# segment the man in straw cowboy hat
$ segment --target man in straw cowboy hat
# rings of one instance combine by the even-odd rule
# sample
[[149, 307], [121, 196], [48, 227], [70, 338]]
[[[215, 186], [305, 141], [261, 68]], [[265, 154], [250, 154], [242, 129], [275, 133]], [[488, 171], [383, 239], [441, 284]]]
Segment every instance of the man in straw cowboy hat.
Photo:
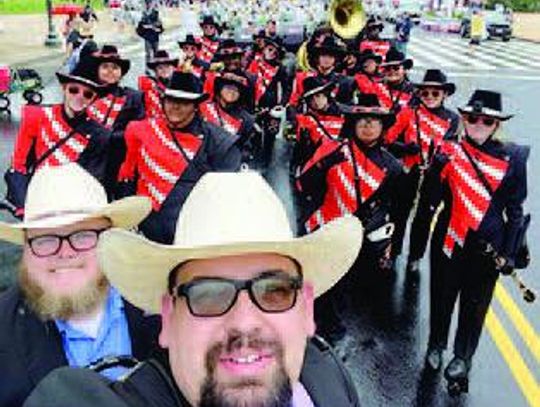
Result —
[[[17, 284], [0, 295], [0, 406], [20, 406], [38, 382], [52, 370], [61, 366], [84, 366], [109, 356], [132, 356], [138, 359], [147, 357], [156, 344], [159, 325], [157, 317], [148, 318], [139, 310], [121, 298], [120, 294], [110, 286], [97, 261], [96, 247], [100, 235], [110, 227], [130, 228], [136, 226], [150, 210], [150, 203], [146, 198], [134, 197], [108, 204], [105, 191], [97, 180], [75, 163], [57, 167], [46, 167], [36, 173], [29, 186], [23, 222], [14, 224], [0, 223], [0, 239], [22, 246], [22, 255]], [[110, 377], [118, 377], [125, 369], [118, 368], [103, 372]]]
[[[116, 230], [104, 235], [99, 250], [102, 264], [112, 282], [134, 303], [153, 312], [161, 311], [163, 325], [159, 343], [166, 351], [139, 366], [126, 380], [108, 387], [94, 373], [86, 371], [59, 370], [46, 379], [27, 403], [27, 407], [68, 406], [81, 390], [95, 395], [94, 405], [113, 405], [178, 406], [358, 406], [359, 402], [348, 374], [328, 346], [314, 338], [313, 301], [338, 281], [346, 272], [356, 257], [362, 242], [362, 227], [359, 221], [351, 217], [339, 219], [314, 234], [301, 238], [294, 238], [282, 203], [262, 177], [253, 171], [235, 174], [211, 173], [202, 178], [188, 199], [178, 220], [174, 247], [159, 245], [134, 234]], [[66, 394], [66, 404], [53, 404], [56, 392]]]
[[171, 243], [174, 238], [174, 225], [184, 202], [196, 183], [208, 171], [238, 171], [241, 164], [241, 151], [237, 146], [238, 136], [229, 133], [204, 119], [199, 112], [199, 105], [207, 99], [207, 95], [202, 92], [200, 81], [193, 74], [174, 72], [169, 85], [165, 88], [162, 98], [164, 117], [150, 117], [145, 120], [131, 123], [126, 130], [127, 153], [126, 158], [119, 171], [119, 185], [118, 196], [138, 195], [147, 196], [152, 200], [153, 212], [140, 224], [140, 229], [146, 237], [160, 243]]

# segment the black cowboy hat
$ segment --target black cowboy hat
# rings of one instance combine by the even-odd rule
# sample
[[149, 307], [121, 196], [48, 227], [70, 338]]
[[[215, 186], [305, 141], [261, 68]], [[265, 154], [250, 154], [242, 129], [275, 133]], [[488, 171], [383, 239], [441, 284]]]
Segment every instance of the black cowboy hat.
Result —
[[192, 34], [187, 34], [184, 40], [185, 41], [179, 41], [177, 42], [179, 46], [179, 47], [183, 47], [185, 45], [190, 45], [198, 47], [196, 48], [201, 48], [202, 44], [201, 43], [196, 41], [194, 35]]
[[321, 55], [327, 54], [330, 55], [334, 55], [338, 59], [344, 57], [346, 53], [345, 47], [339, 44], [333, 36], [326, 36], [320, 45], [316, 45], [312, 48], [311, 53], [311, 57], [314, 59]]
[[200, 20], [200, 25], [201, 27], [205, 25], [213, 25], [219, 32], [221, 29], [220, 24], [216, 21], [212, 15], [205, 15], [201, 21]]
[[77, 83], [87, 86], [99, 94], [101, 94], [105, 89], [105, 87], [99, 84], [97, 72], [97, 65], [92, 61], [88, 59], [82, 59], [75, 67], [71, 73], [56, 72], [56, 75], [60, 84]]
[[455, 93], [456, 88], [455, 84], [447, 81], [447, 77], [441, 70], [437, 69], [427, 69], [422, 82], [415, 84], [417, 88], [431, 87], [436, 88], [442, 88], [449, 96]]
[[360, 63], [364, 63], [366, 61], [371, 59], [376, 61], [377, 64], [381, 64], [383, 60], [382, 56], [378, 55], [379, 54], [374, 53], [372, 49], [367, 49], [365, 50], [359, 54], [358, 58], [358, 62]]
[[265, 30], [262, 29], [260, 30], [252, 36], [253, 40], [260, 39], [266, 39], [266, 35]]
[[232, 85], [237, 86], [241, 94], [245, 94], [249, 88], [249, 79], [244, 75], [239, 73], [225, 72], [221, 72], [216, 74], [215, 80], [215, 84], [216, 94], [220, 91], [223, 86], [228, 85]]
[[387, 129], [395, 123], [395, 115], [389, 110], [381, 106], [377, 95], [373, 94], [360, 94], [355, 105], [342, 107], [342, 109], [345, 116], [345, 120], [344, 127], [348, 126], [347, 132], [351, 133], [354, 129], [357, 120], [364, 117], [375, 117], [381, 119], [384, 129]]
[[468, 102], [466, 106], [457, 109], [463, 114], [478, 115], [492, 117], [502, 121], [505, 121], [513, 117], [513, 114], [507, 114], [503, 113], [502, 104], [502, 98], [500, 93], [488, 90], [475, 90]]
[[323, 92], [329, 94], [334, 86], [335, 86], [335, 82], [331, 81], [325, 83], [318, 77], [314, 76], [312, 77], [307, 77], [303, 82], [303, 93], [300, 99], [305, 100], [310, 97]]
[[112, 62], [118, 65], [121, 69], [123, 77], [130, 69], [130, 60], [121, 58], [121, 57], [116, 46], [107, 44], [102, 46], [102, 48], [96, 52], [91, 55], [98, 67], [100, 63]]
[[264, 38], [265, 42], [264, 48], [268, 45], [272, 45], [273, 46], [277, 49], [279, 54], [279, 58], [283, 57], [285, 53], [285, 46], [284, 46], [282, 38], [275, 36], [277, 37], [266, 37]]
[[202, 102], [208, 98], [207, 94], [203, 93], [201, 80], [191, 73], [184, 73], [175, 71], [172, 76], [169, 84], [164, 91], [164, 97], [173, 99], [191, 101], [197, 104]]
[[405, 57], [405, 55], [394, 47], [391, 47], [387, 53], [385, 60], [381, 65], [381, 67], [392, 65], [402, 65], [405, 70], [410, 70], [413, 66], [413, 60]]
[[147, 63], [147, 67], [154, 70], [159, 65], [171, 65], [175, 67], [178, 66], [179, 59], [170, 57], [168, 52], [165, 50], [157, 50], [152, 59]]
[[218, 61], [223, 61], [223, 60], [234, 56], [243, 55], [245, 51], [241, 47], [237, 45], [236, 41], [233, 39], [225, 39], [221, 44], [215, 55], [215, 59]]
[[371, 28], [378, 28], [382, 29], [384, 28], [384, 24], [382, 20], [381, 19], [374, 16], [370, 16], [366, 22], [366, 28], [370, 29]]

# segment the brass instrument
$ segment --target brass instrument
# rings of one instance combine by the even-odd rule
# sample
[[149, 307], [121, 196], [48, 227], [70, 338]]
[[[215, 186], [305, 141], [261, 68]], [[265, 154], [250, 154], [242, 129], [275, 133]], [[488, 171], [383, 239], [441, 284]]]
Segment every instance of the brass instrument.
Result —
[[309, 71], [311, 68], [308, 57], [307, 46], [308, 41], [304, 41], [299, 48], [296, 55], [297, 67], [299, 70], [304, 71]]
[[356, 37], [366, 24], [366, 16], [362, 5], [361, 0], [333, 0], [329, 9], [329, 21], [332, 28], [339, 37], [346, 39], [350, 39]]

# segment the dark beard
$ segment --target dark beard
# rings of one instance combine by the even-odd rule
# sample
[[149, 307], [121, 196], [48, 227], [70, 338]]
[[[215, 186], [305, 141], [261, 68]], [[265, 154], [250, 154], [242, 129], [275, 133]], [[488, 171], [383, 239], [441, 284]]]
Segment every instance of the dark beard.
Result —
[[[201, 399], [198, 407], [290, 407], [292, 399], [292, 388], [290, 380], [285, 370], [284, 363], [283, 349], [279, 343], [275, 342], [270, 342], [257, 338], [249, 337], [241, 333], [237, 333], [229, 336], [226, 347], [222, 343], [218, 343], [207, 352], [206, 361], [206, 366], [207, 374], [204, 382], [201, 388]], [[224, 386], [216, 381], [215, 376], [216, 367], [220, 357], [224, 350], [229, 352], [235, 349], [238, 349], [244, 346], [249, 346], [250, 349], [260, 349], [264, 347], [270, 347], [274, 350], [279, 367], [273, 378], [270, 388], [266, 389], [266, 398], [257, 400], [241, 400], [232, 398], [228, 395], [228, 391], [244, 389], [247, 392], [249, 388], [260, 388], [263, 384], [255, 379], [247, 378], [244, 380]]]

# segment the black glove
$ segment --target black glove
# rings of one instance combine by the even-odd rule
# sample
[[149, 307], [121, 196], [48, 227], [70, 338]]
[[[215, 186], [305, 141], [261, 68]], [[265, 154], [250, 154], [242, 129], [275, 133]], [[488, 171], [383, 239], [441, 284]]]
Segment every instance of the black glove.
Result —
[[404, 151], [405, 151], [407, 155], [415, 155], [420, 153], [421, 151], [421, 147], [416, 143], [411, 142], [404, 145]]
[[328, 171], [331, 167], [347, 160], [347, 159], [343, 151], [339, 150], [325, 157], [316, 164], [315, 163], [315, 167], [319, 168], [320, 170], [324, 172]]
[[386, 147], [395, 157], [399, 158], [403, 158], [404, 156], [417, 154], [421, 152], [421, 149], [419, 145], [415, 143], [394, 142]]
[[115, 196], [116, 199], [121, 199], [130, 196], [136, 195], [136, 181], [134, 180], [122, 180], [117, 183], [116, 191]]

